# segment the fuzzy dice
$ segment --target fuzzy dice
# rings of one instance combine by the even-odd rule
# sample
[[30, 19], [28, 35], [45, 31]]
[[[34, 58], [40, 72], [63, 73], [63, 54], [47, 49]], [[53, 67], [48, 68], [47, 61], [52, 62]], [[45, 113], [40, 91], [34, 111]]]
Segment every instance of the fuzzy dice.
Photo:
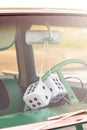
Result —
[[52, 94], [51, 103], [56, 103], [57, 102], [67, 94], [67, 92], [64, 86], [61, 82], [59, 78], [57, 77], [59, 76], [49, 76], [45, 81], [46, 87], [47, 85], [50, 90]]
[[32, 109], [36, 109], [47, 106], [49, 103], [51, 99], [52, 94], [51, 93], [49, 89], [42, 81], [37, 81], [39, 82], [34, 83], [29, 86], [25, 92], [24, 97], [23, 95], [23, 99], [28, 106]]

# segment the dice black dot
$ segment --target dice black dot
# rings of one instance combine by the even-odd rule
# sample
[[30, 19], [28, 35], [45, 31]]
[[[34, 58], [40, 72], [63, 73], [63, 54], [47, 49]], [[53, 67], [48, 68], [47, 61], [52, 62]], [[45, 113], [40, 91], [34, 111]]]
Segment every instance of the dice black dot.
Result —
[[37, 102], [37, 105], [41, 105], [41, 103], [39, 102]]
[[61, 83], [57, 83], [60, 85], [61, 85]]
[[34, 104], [32, 104], [32, 107], [36, 107], [36, 105]]
[[60, 89], [61, 89], [59, 85], [58, 87]]
[[51, 93], [53, 90], [51, 87], [50, 89]]
[[53, 80], [54, 81], [55, 81], [54, 77]]
[[63, 87], [60, 88], [63, 89]]
[[58, 79], [55, 80], [58, 82]]
[[37, 101], [37, 98], [34, 98], [34, 101]]
[[28, 95], [30, 93], [31, 89], [32, 88], [30, 88], [27, 93]]
[[35, 83], [34, 86], [35, 89], [37, 87], [37, 83]]
[[37, 87], [35, 86], [32, 88], [35, 89]]
[[33, 101], [31, 100], [29, 100], [29, 103], [33, 103]]
[[35, 83], [35, 87], [37, 84], [38, 83]]
[[29, 91], [26, 93], [29, 94], [31, 92]]
[[45, 89], [45, 86], [43, 86], [43, 89]]
[[45, 96], [46, 99], [48, 99], [48, 96]]
[[59, 85], [57, 84], [59, 83], [55, 82], [56, 85]]
[[32, 88], [33, 86], [34, 85], [29, 86]]
[[35, 90], [33, 87], [32, 92]]

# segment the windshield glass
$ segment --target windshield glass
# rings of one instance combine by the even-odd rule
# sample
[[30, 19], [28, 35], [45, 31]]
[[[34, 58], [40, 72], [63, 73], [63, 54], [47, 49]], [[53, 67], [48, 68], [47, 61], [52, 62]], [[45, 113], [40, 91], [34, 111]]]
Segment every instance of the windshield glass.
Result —
[[[59, 43], [60, 44], [49, 44], [48, 42], [48, 51], [43, 49], [44, 44], [35, 44], [35, 45], [32, 43], [34, 55], [35, 65], [36, 72], [38, 76], [41, 74], [41, 70], [42, 69], [42, 75], [43, 74], [48, 70], [55, 65], [60, 63], [62, 61], [73, 58], [79, 58], [85, 60], [87, 60], [87, 50], [86, 52], [87, 44], [87, 18], [82, 16], [66, 15], [52, 15], [46, 14], [48, 15], [37, 15], [9, 16], [0, 17], [0, 42], [0, 49], [1, 47], [0, 56], [0, 74], [3, 75], [3, 71], [12, 71], [18, 74], [19, 72], [18, 67], [19, 65], [17, 64], [20, 64], [17, 58], [18, 58], [18, 52], [23, 48], [20, 43], [24, 41], [23, 45], [24, 44], [26, 44], [28, 47], [26, 40], [26, 32], [30, 30], [48, 30], [47, 25], [49, 25], [50, 29], [59, 31], [61, 35], [61, 39]], [[74, 71], [74, 73], [80, 71], [85, 72], [86, 68], [82, 65], [78, 64], [71, 64], [67, 65], [62, 68], [65, 74], [67, 73], [64, 71], [70, 72], [72, 75], [72, 71]], [[21, 35], [18, 39], [17, 35], [19, 33], [21, 33], [24, 37], [24, 39], [22, 39]], [[19, 42], [18, 45], [20, 45], [19, 49], [15, 48], [16, 43], [17, 41]], [[25, 53], [26, 51], [25, 46], [23, 52]], [[43, 68], [42, 68], [41, 67], [42, 63], [43, 62]], [[44, 60], [42, 60], [43, 58], [44, 55]], [[32, 38], [32, 42], [34, 38]], [[23, 61], [21, 64], [23, 63], [24, 65]], [[28, 58], [27, 61], [29, 60]]]
[[[31, 44], [33, 45], [35, 61], [37, 75], [40, 75], [41, 73], [41, 69], [43, 69], [42, 72], [44, 74], [50, 68], [63, 61], [69, 59], [75, 59], [73, 58], [87, 60], [87, 50], [86, 52], [87, 44], [87, 28], [75, 27], [70, 27], [56, 26], [52, 26], [51, 29], [59, 30], [60, 33], [61, 31], [61, 39], [60, 44], [49, 44], [49, 49], [44, 51], [44, 44]], [[76, 75], [78, 78], [80, 75], [81, 80], [83, 77], [83, 81], [86, 82], [86, 67], [80, 64], [68, 64], [62, 68], [65, 75], [67, 76], [68, 72], [71, 77], [72, 75], [72, 77]], [[34, 30], [38, 30], [38, 29], [42, 30], [46, 30], [46, 26], [41, 26], [34, 25], [33, 28]], [[41, 68], [42, 63], [43, 61], [44, 63], [43, 68]], [[43, 58], [44, 55], [44, 60]]]

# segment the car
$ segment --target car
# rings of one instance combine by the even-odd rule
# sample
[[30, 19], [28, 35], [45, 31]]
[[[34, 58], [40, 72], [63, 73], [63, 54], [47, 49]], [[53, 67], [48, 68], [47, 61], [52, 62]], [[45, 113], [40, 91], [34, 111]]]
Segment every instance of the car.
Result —
[[[7, 9], [5, 10], [0, 10], [0, 45], [1, 56], [4, 56], [3, 60], [7, 61], [10, 60], [10, 64], [6, 64], [6, 69], [8, 70], [3, 70], [3, 66], [0, 74], [0, 128], [3, 129], [16, 129], [14, 128], [21, 129], [27, 127], [26, 129], [36, 130], [49, 129], [57, 129], [62, 127], [75, 125], [76, 129], [83, 129], [81, 124], [86, 123], [87, 116], [86, 115], [87, 103], [87, 92], [86, 81], [82, 81], [82, 76], [80, 79], [75, 72], [79, 70], [79, 72], [82, 71], [80, 76], [85, 75], [83, 72], [86, 72], [87, 62], [85, 58], [81, 57], [84, 49], [82, 49], [87, 47], [86, 42], [87, 38], [86, 34], [87, 12], [86, 10], [48, 9]], [[67, 57], [74, 51], [74, 53], [78, 51], [80, 45], [80, 56], [74, 57], [73, 53], [71, 57]], [[11, 70], [12, 62], [14, 65], [14, 55], [15, 57], [17, 69]], [[66, 120], [65, 124], [59, 125], [57, 121], [63, 121], [64, 119]], [[68, 50], [64, 52], [64, 46], [68, 45]], [[70, 49], [71, 44], [75, 46], [73, 50]], [[7, 53], [3, 54], [3, 53], [9, 51], [9, 56]], [[66, 58], [62, 59], [61, 55]], [[56, 120], [56, 115], [57, 117], [60, 120]], [[79, 118], [76, 120], [76, 116]], [[66, 56], [64, 55], [69, 52]], [[8, 55], [8, 58], [4, 58], [7, 56]], [[74, 119], [71, 118], [75, 117]], [[53, 121], [46, 121], [51, 120]], [[52, 54], [55, 53], [55, 55]]]

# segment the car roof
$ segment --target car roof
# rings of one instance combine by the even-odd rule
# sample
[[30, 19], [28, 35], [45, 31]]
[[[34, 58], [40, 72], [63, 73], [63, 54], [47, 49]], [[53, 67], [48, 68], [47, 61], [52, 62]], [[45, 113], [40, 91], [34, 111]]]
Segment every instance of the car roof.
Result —
[[[66, 26], [71, 27], [87, 27], [87, 10], [85, 9], [66, 9], [54, 8], [56, 9], [52, 8], [0, 8], [0, 16], [7, 16], [7, 19], [5, 20], [12, 21], [14, 19], [13, 16], [22, 16], [21, 19], [19, 17], [15, 17], [18, 21], [18, 18], [20, 22], [24, 21], [28, 21], [28, 23], [31, 22], [27, 20], [31, 19], [32, 24], [44, 24], [47, 18], [47, 21], [49, 21], [49, 25], [54, 25], [68, 27]], [[27, 17], [23, 17], [25, 16], [29, 16], [29, 18]], [[13, 17], [8, 17], [8, 16], [12, 16]], [[30, 17], [30, 16], [34, 16], [34, 17]], [[42, 15], [43, 17], [41, 20]], [[1, 20], [4, 22], [3, 20], [5, 19]], [[35, 17], [37, 17], [38, 15], [38, 18]], [[1, 17], [0, 20], [2, 19]], [[51, 16], [53, 17], [50, 17]], [[56, 17], [57, 16], [59, 17]]]
[[0, 15], [23, 15], [24, 14], [25, 15], [34, 14], [47, 15], [45, 14], [50, 15], [75, 15], [73, 16], [77, 15], [82, 16], [87, 15], [87, 10], [86, 10], [78, 9], [80, 10], [76, 9], [51, 9], [41, 8], [43, 9], [39, 8], [35, 9], [36, 8], [29, 9], [31, 8], [12, 8], [14, 9], [9, 8], [5, 9], [7, 8], [1, 8], [0, 11]]

